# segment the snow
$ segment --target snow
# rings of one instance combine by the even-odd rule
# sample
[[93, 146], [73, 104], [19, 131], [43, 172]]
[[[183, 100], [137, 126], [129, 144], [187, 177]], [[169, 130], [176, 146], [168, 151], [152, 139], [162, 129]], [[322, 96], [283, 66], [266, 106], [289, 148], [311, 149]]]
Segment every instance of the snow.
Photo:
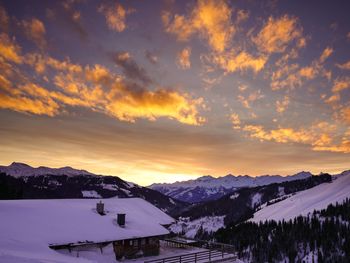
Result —
[[[49, 244], [62, 244], [84, 242], [88, 241], [99, 242], [132, 238], [138, 237], [164, 235], [170, 233], [161, 225], [171, 224], [174, 220], [154, 206], [140, 198], [130, 198], [118, 199], [115, 198], [111, 199], [102, 199], [105, 205], [106, 215], [102, 216], [95, 212], [96, 199], [73, 199], [51, 200], [4, 200], [0, 201], [0, 216], [1, 220], [0, 229], [0, 262], [31, 262], [95, 262], [73, 257], [63, 255], [49, 248]], [[126, 213], [126, 223], [125, 227], [120, 227], [116, 222], [117, 213]]]
[[119, 188], [118, 187], [118, 186], [114, 184], [109, 184], [101, 183], [102, 188], [109, 190], [114, 191]]
[[307, 215], [315, 210], [320, 210], [326, 208], [330, 204], [340, 203], [350, 196], [350, 170], [335, 177], [331, 183], [324, 183], [307, 190], [299, 192], [282, 201], [266, 207], [256, 212], [252, 221], [256, 222], [268, 220], [274, 220], [278, 221], [283, 219], [288, 220], [300, 215]]
[[81, 191], [82, 194], [84, 198], [102, 198], [101, 195], [100, 195], [94, 190], [84, 190], [86, 191]]
[[202, 190], [206, 198], [207, 197], [220, 193], [225, 193], [225, 190], [230, 190], [238, 188], [247, 187], [253, 187], [267, 185], [273, 183], [278, 183], [295, 180], [304, 179], [312, 176], [312, 174], [308, 172], [301, 172], [296, 174], [288, 176], [272, 175], [266, 175], [254, 177], [246, 175], [242, 176], [235, 176], [230, 174], [225, 176], [216, 178], [211, 176], [205, 176], [192, 180], [177, 182], [168, 184], [168, 183], [153, 184], [149, 186], [149, 188], [162, 192], [162, 193], [177, 199], [183, 200], [183, 197], [190, 196], [197, 191]]
[[294, 175], [289, 176], [271, 175], [266, 175], [254, 177], [246, 175], [242, 176], [243, 175], [235, 176], [230, 174], [225, 176], [216, 178], [211, 176], [205, 176], [192, 180], [177, 182], [170, 184], [166, 183], [160, 184], [154, 184], [149, 187], [153, 189], [162, 187], [167, 188], [170, 190], [179, 189], [180, 187], [189, 188], [201, 187], [208, 188], [208, 194], [219, 187], [223, 187], [227, 189], [242, 187], [251, 187], [265, 185], [269, 184], [308, 178], [313, 175], [308, 172], [301, 172]]
[[[90, 260], [93, 262], [114, 263], [116, 262], [114, 253], [112, 245], [109, 245], [104, 248], [102, 255], [98, 248], [94, 248], [74, 250], [70, 254], [68, 250], [57, 251], [60, 253], [76, 258], [78, 257]], [[199, 252], [207, 249], [197, 248], [190, 248], [182, 249], [166, 246], [161, 242], [160, 252], [158, 256], [151, 256], [146, 258], [144, 257], [134, 259], [124, 260], [121, 262], [126, 263], [142, 263], [146, 260], [151, 260], [165, 257], [178, 256], [186, 254]]]
[[23, 177], [39, 175], [65, 175], [69, 176], [82, 175], [95, 175], [91, 173], [84, 170], [80, 170], [74, 169], [70, 167], [54, 168], [50, 168], [42, 166], [35, 168], [23, 163], [21, 163], [13, 162], [11, 165], [7, 166], [0, 166], [0, 172], [1, 172], [5, 173], [14, 177]]
[[233, 200], [239, 197], [239, 193], [235, 193], [229, 197], [231, 198], [229, 199]]
[[253, 208], [260, 204], [261, 204], [261, 197], [262, 197], [261, 193], [256, 193], [256, 195], [255, 193], [251, 199], [251, 207]]
[[212, 233], [223, 227], [224, 227], [224, 220], [225, 216], [207, 216], [191, 221], [190, 222], [189, 218], [181, 218], [180, 216], [179, 221], [178, 221], [174, 224], [170, 226], [170, 230], [175, 233], [181, 234], [184, 233], [185, 237], [190, 238], [194, 238], [200, 229], [208, 233]]

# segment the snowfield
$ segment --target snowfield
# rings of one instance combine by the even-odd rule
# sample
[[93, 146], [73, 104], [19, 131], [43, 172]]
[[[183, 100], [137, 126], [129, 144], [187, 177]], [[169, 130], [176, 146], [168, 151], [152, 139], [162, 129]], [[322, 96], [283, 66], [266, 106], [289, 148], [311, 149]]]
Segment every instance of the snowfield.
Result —
[[292, 219], [300, 215], [307, 215], [315, 210], [325, 209], [330, 204], [340, 203], [348, 197], [350, 197], [350, 170], [336, 176], [331, 183], [324, 183], [307, 190], [299, 192], [284, 200], [266, 207], [258, 211], [254, 214], [254, 218], [249, 221], [258, 222], [268, 220], [274, 220], [278, 221], [283, 219], [286, 220]]
[[[38, 262], [102, 262], [99, 260], [89, 260], [62, 254], [49, 248], [49, 244], [62, 244], [84, 242], [88, 241], [99, 242], [145, 236], [160, 235], [170, 233], [160, 225], [173, 223], [173, 219], [149, 203], [139, 198], [130, 198], [120, 199], [115, 198], [111, 199], [103, 199], [105, 206], [106, 216], [98, 215], [95, 209], [97, 200], [91, 199], [36, 200], [0, 200], [0, 262], [12, 263], [17, 262], [31, 263]], [[116, 222], [116, 213], [126, 213], [126, 227], [120, 227]]]
[[202, 218], [201, 218], [191, 221], [187, 218], [179, 218], [179, 220], [174, 224], [170, 226], [170, 230], [175, 233], [179, 234], [184, 233], [185, 237], [190, 238], [195, 238], [196, 235], [200, 229], [208, 233], [212, 233], [223, 227], [224, 227], [224, 217], [226, 216], [207, 216]]

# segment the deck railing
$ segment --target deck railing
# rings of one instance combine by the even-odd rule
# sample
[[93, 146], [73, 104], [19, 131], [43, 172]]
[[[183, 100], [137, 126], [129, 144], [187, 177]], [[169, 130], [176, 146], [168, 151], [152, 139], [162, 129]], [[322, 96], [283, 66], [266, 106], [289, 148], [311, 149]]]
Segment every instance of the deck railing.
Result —
[[194, 253], [187, 254], [176, 256], [168, 257], [164, 258], [145, 261], [145, 263], [191, 263], [196, 262], [194, 263], [201, 262], [218, 262], [222, 259], [235, 259], [236, 257], [237, 256], [227, 254], [223, 251], [213, 250], [205, 250], [207, 251], [202, 251]]

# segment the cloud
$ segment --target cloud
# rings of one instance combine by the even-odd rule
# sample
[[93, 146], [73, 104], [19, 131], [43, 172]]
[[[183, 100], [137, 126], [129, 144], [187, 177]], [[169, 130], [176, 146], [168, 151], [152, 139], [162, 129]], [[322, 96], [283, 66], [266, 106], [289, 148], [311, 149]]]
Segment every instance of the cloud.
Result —
[[276, 111], [279, 113], [283, 113], [287, 108], [290, 102], [290, 100], [288, 96], [284, 96], [283, 100], [279, 101], [280, 100], [276, 101]]
[[23, 62], [23, 58], [20, 53], [21, 53], [21, 48], [15, 42], [11, 40], [7, 34], [3, 33], [1, 33], [0, 36], [0, 56], [4, 59], [8, 61], [20, 64]]
[[197, 107], [204, 103], [201, 99], [191, 100], [187, 94], [181, 94], [175, 91], [171, 91], [163, 89], [158, 89], [154, 91], [141, 90], [136, 92], [126, 86], [122, 83], [117, 83], [108, 96], [110, 102], [106, 107], [108, 113], [117, 118], [124, 121], [134, 122], [138, 118], [145, 118], [151, 120], [155, 120], [160, 117], [167, 117], [171, 119], [175, 119], [182, 123], [193, 125], [201, 125], [205, 120], [203, 117], [199, 117]]
[[241, 129], [241, 121], [238, 114], [234, 113], [233, 113], [230, 115], [230, 119], [233, 126], [231, 127], [234, 129]]
[[88, 33], [85, 28], [82, 22], [82, 16], [80, 12], [76, 10], [74, 5], [80, 2], [78, 1], [74, 1], [66, 0], [68, 1], [63, 1], [59, 2], [57, 6], [56, 6], [51, 9], [47, 9], [46, 11], [46, 15], [48, 19], [53, 20], [62, 24], [66, 27], [70, 29], [74, 32], [77, 33], [80, 38], [80, 39], [85, 40], [88, 38]]
[[146, 71], [143, 67], [139, 66], [129, 53], [127, 52], [119, 51], [121, 52], [116, 52], [112, 54], [112, 59], [122, 70], [125, 76], [130, 79], [134, 81], [139, 81], [145, 85], [149, 85], [153, 82], [151, 78], [148, 75]]
[[39, 48], [44, 49], [46, 48], [47, 44], [45, 37], [46, 31], [45, 27], [43, 23], [43, 22], [36, 18], [32, 18], [31, 20], [24, 20], [20, 23], [26, 36], [38, 46]]
[[342, 64], [336, 64], [337, 67], [344, 70], [350, 70], [350, 60]]
[[246, 97], [242, 95], [238, 95], [237, 97], [238, 101], [242, 104], [242, 106], [248, 109], [252, 108], [251, 107], [251, 102], [254, 102], [263, 98], [264, 96], [261, 92], [261, 90], [257, 90], [251, 93], [247, 96]]
[[340, 101], [340, 97], [339, 93], [337, 94], [335, 94], [326, 99], [325, 100], [326, 103], [332, 104], [337, 102]]
[[320, 59], [319, 59], [322, 64], [334, 51], [332, 48], [328, 47], [327, 48], [326, 47], [321, 55]]
[[0, 108], [4, 109], [8, 109], [19, 112], [32, 113], [32, 114], [43, 115], [54, 116], [56, 115], [58, 110], [58, 106], [55, 102], [42, 100], [40, 99], [33, 99], [25, 97], [15, 97], [1, 93], [0, 94]]
[[176, 63], [179, 68], [184, 69], [189, 69], [191, 66], [190, 57], [191, 53], [191, 49], [190, 47], [186, 47], [177, 54], [177, 56]]
[[346, 123], [348, 125], [350, 125], [350, 105], [349, 107], [345, 107], [341, 109], [340, 113], [341, 117], [345, 124]]
[[[203, 98], [192, 98], [190, 94], [160, 87], [148, 91], [147, 86], [151, 81], [143, 68], [139, 67], [127, 52], [121, 52], [114, 54], [114, 60], [122, 69], [124, 76], [112, 72], [106, 67], [98, 64], [85, 66], [71, 62], [68, 57], [63, 60], [59, 60], [48, 55], [36, 53], [20, 54], [20, 47], [5, 34], [0, 34], [0, 60], [8, 61], [16, 65], [15, 69], [10, 68], [10, 73], [6, 75], [0, 73], [0, 108], [31, 114], [46, 115], [51, 117], [68, 112], [73, 107], [80, 107], [111, 116], [121, 121], [134, 122], [140, 118], [154, 121], [160, 118], [173, 119], [185, 124], [194, 125], [200, 125], [205, 122], [205, 118], [200, 116], [199, 110], [205, 106]], [[34, 77], [17, 64], [25, 62], [25, 68], [29, 66], [40, 74]], [[49, 87], [37, 84], [39, 75], [46, 79]], [[0, 63], [1, 68], [5, 68], [11, 64]], [[16, 69], [16, 74], [11, 73]]]
[[272, 90], [278, 90], [284, 88], [295, 89], [296, 87], [300, 87], [304, 84], [306, 80], [310, 80], [314, 79], [318, 76], [323, 76], [330, 80], [331, 76], [331, 72], [326, 70], [324, 67], [324, 63], [327, 58], [332, 54], [333, 50], [327, 46], [322, 53], [319, 58], [313, 60], [310, 65], [302, 67], [297, 63], [289, 64], [288, 62], [289, 56], [285, 57], [285, 56], [275, 64], [279, 67], [272, 73], [271, 79], [271, 83], [270, 83]]
[[332, 91], [333, 92], [339, 92], [350, 88], [350, 77], [342, 77], [344, 78], [339, 78], [335, 79], [333, 84]]
[[156, 64], [158, 63], [158, 56], [154, 54], [148, 50], [145, 51], [145, 56], [147, 60], [151, 63], [155, 65]]
[[162, 18], [166, 33], [167, 32], [175, 35], [179, 41], [188, 41], [192, 35], [197, 34], [208, 42], [209, 46], [215, 51], [220, 52], [224, 51], [235, 32], [235, 29], [231, 21], [232, 11], [226, 0], [199, 0], [187, 16], [176, 14], [173, 16], [168, 12], [163, 12]]
[[128, 9], [124, 8], [121, 4], [118, 3], [114, 3], [116, 4], [110, 6], [102, 5], [98, 8], [99, 13], [103, 13], [106, 19], [107, 24], [110, 29], [117, 32], [121, 32], [125, 30], [127, 28], [126, 21], [127, 16], [136, 11], [133, 9]]
[[9, 25], [9, 17], [4, 7], [0, 5], [0, 29], [1, 27], [2, 31], [7, 32]]
[[252, 40], [261, 51], [268, 53], [281, 53], [285, 51], [287, 47], [292, 41], [296, 40], [300, 40], [301, 46], [304, 42], [302, 35], [303, 30], [298, 24], [297, 18], [286, 15], [279, 18], [270, 17], [261, 30]]
[[222, 69], [227, 73], [231, 73], [237, 71], [244, 72], [248, 70], [251, 70], [256, 73], [262, 70], [266, 63], [268, 58], [265, 56], [255, 57], [245, 51], [238, 52], [231, 50], [232, 51], [216, 54], [218, 53], [214, 53], [208, 56], [203, 56], [207, 61], [212, 63], [218, 66]]
[[339, 132], [337, 126], [331, 124], [326, 122], [320, 122], [312, 125], [307, 129], [302, 128], [298, 129], [280, 127], [276, 129], [265, 130], [263, 126], [259, 125], [246, 125], [241, 129], [248, 133], [249, 137], [257, 139], [261, 141], [273, 141], [279, 143], [296, 143], [303, 144], [311, 146], [312, 150], [317, 151], [326, 151], [348, 153], [350, 152], [350, 135], [349, 131], [343, 133], [342, 137], [338, 140], [336, 138], [336, 134]]

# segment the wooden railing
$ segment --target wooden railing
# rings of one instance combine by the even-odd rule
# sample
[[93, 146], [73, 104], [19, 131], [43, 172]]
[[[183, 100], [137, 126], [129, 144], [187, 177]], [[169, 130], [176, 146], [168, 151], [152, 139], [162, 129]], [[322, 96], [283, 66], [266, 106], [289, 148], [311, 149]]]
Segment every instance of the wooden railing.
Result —
[[143, 262], [146, 263], [191, 263], [196, 262], [194, 263], [201, 262], [218, 262], [224, 259], [236, 259], [236, 256], [227, 254], [223, 251], [213, 250], [208, 250], [204, 251], [193, 253], [176, 256], [169, 257], [158, 259], [156, 259]]

